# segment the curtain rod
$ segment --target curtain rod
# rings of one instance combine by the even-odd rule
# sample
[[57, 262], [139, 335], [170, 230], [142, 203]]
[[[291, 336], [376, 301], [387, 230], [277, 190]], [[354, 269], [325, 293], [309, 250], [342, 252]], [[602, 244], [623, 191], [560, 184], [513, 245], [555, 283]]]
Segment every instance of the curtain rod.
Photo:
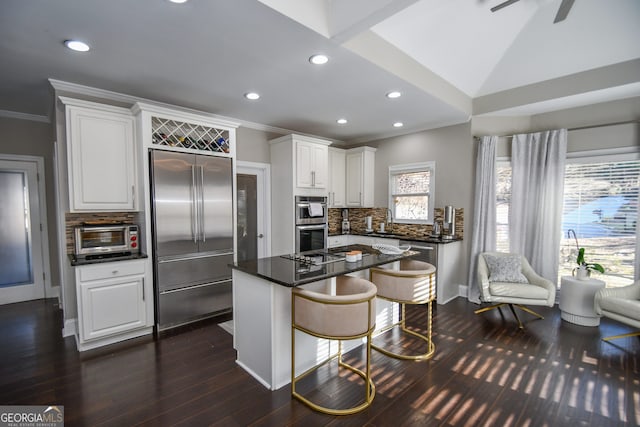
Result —
[[[627, 124], [636, 123], [640, 123], [640, 121], [638, 120], [628, 120], [630, 121], [626, 121], [610, 123], [597, 125], [591, 125], [583, 126], [572, 128], [568, 128], [567, 131], [572, 131], [589, 129], [596, 128], [612, 126]], [[511, 138], [512, 138], [516, 135], [498, 135], [498, 137]]]

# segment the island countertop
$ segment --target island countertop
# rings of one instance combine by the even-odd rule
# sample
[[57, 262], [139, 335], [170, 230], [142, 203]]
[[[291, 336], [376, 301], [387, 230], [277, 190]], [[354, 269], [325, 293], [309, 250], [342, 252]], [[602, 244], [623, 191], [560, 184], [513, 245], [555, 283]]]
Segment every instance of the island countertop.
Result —
[[363, 254], [362, 260], [355, 262], [347, 262], [343, 260], [320, 265], [311, 265], [278, 256], [237, 262], [231, 265], [232, 268], [254, 276], [259, 277], [283, 286], [293, 287], [362, 270], [400, 260], [419, 253], [410, 250], [398, 255], [391, 255], [383, 254], [369, 246], [363, 245], [349, 245], [341, 247], [328, 249], [327, 252], [334, 253], [341, 253], [353, 250], [360, 250]]

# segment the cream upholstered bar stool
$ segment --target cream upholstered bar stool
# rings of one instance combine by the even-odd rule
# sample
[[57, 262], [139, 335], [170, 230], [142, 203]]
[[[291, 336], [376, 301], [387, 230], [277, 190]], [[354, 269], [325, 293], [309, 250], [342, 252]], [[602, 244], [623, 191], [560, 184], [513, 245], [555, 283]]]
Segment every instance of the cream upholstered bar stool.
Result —
[[[370, 268], [370, 279], [376, 286], [378, 291], [377, 297], [401, 304], [401, 317], [398, 321], [380, 330], [381, 334], [399, 325], [402, 332], [413, 336], [425, 342], [427, 346], [427, 352], [419, 354], [403, 354], [390, 351], [374, 344], [371, 346], [384, 354], [398, 359], [419, 361], [431, 358], [435, 351], [435, 346], [432, 341], [432, 303], [436, 296], [435, 287], [435, 275], [436, 269], [432, 264], [412, 259], [402, 259], [398, 271], [390, 268]], [[427, 305], [427, 336], [408, 329], [405, 322], [405, 304], [422, 305]]]
[[[359, 412], [370, 406], [375, 396], [375, 387], [371, 378], [370, 356], [371, 352], [371, 335], [375, 327], [375, 305], [376, 287], [370, 282], [364, 279], [348, 276], [337, 276], [336, 281], [336, 295], [331, 295], [297, 287], [292, 290], [291, 383], [292, 396], [316, 411], [332, 415], [347, 415]], [[348, 408], [339, 409], [322, 406], [299, 394], [296, 389], [296, 382], [337, 357], [339, 367], [347, 369], [360, 376], [364, 381], [364, 399], [362, 403]], [[300, 375], [295, 374], [295, 330], [320, 338], [338, 341], [338, 352]], [[350, 340], [366, 337], [366, 363], [364, 372], [342, 361], [342, 340]]]

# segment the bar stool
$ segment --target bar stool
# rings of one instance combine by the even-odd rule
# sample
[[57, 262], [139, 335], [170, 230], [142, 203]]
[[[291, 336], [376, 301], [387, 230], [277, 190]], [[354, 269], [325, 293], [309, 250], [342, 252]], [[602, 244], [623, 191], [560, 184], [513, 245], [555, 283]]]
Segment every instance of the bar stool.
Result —
[[[437, 268], [428, 263], [411, 259], [402, 259], [400, 263], [400, 270], [394, 270], [387, 268], [370, 268], [370, 279], [377, 288], [377, 297], [401, 304], [401, 317], [399, 321], [380, 330], [379, 335], [399, 325], [402, 332], [406, 333], [426, 342], [428, 351], [422, 354], [408, 355], [396, 353], [372, 344], [374, 349], [388, 356], [400, 359], [420, 361], [431, 358], [435, 351], [435, 346], [432, 341], [432, 301], [436, 298], [434, 276]], [[428, 308], [427, 323], [427, 337], [421, 334], [406, 328], [405, 321], [405, 304], [426, 304]]]
[[[347, 415], [359, 412], [370, 406], [375, 396], [375, 387], [371, 378], [370, 369], [371, 335], [375, 327], [375, 304], [376, 288], [371, 282], [364, 279], [348, 276], [337, 276], [336, 281], [336, 296], [295, 287], [292, 291], [291, 380], [292, 396], [317, 411], [332, 415]], [[339, 367], [345, 368], [359, 375], [365, 381], [364, 402], [358, 405], [344, 409], [327, 408], [314, 403], [296, 391], [296, 382], [337, 357]], [[298, 330], [319, 338], [339, 341], [337, 353], [300, 375], [295, 375], [295, 330]], [[366, 336], [366, 367], [364, 372], [342, 361], [342, 340], [358, 339]]]

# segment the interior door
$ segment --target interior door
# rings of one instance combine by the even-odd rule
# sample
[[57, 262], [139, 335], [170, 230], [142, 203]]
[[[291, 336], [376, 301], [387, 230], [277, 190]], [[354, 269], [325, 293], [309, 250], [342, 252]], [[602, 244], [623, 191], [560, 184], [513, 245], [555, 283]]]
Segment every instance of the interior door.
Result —
[[271, 256], [270, 245], [270, 225], [271, 221], [270, 214], [270, 174], [269, 165], [260, 163], [238, 161], [237, 170], [237, 244], [238, 260], [263, 258]]
[[0, 229], [0, 304], [4, 304], [30, 300], [44, 298], [45, 294], [44, 289], [42, 247], [40, 226], [41, 222], [37, 178], [37, 166], [35, 162], [11, 160], [0, 160]]
[[237, 260], [241, 261], [258, 258], [258, 229], [257, 206], [257, 176], [248, 174], [237, 174], [237, 243], [238, 249]]

